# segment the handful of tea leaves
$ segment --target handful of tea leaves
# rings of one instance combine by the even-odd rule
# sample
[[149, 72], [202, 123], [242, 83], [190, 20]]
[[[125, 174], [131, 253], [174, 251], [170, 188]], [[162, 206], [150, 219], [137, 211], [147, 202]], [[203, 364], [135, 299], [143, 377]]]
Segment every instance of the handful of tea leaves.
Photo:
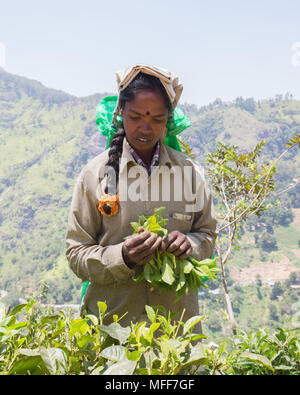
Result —
[[[200, 287], [209, 287], [204, 283], [208, 279], [215, 280], [216, 274], [220, 271], [216, 266], [216, 258], [212, 259], [206, 259], [202, 261], [197, 261], [194, 257], [190, 256], [185, 259], [177, 259], [174, 254], [164, 251], [160, 254], [157, 248], [155, 253], [155, 257], [144, 265], [144, 269], [141, 274], [133, 278], [134, 282], [139, 282], [144, 279], [150, 283], [155, 287], [167, 290], [171, 290], [176, 292], [176, 297], [175, 301], [177, 301], [190, 289], [197, 292]], [[168, 230], [162, 227], [166, 224], [167, 220], [161, 216], [161, 213], [166, 207], [161, 207], [154, 210], [153, 216], [139, 216], [139, 222], [131, 222], [134, 232], [132, 233], [138, 233], [138, 228], [141, 226], [146, 230], [157, 234], [163, 238], [167, 237]]]

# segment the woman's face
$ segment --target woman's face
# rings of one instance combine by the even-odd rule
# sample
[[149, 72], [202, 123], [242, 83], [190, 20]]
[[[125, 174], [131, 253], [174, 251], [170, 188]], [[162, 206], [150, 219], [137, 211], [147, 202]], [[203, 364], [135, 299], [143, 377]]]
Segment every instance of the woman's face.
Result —
[[122, 114], [123, 116], [123, 123], [126, 135], [128, 141], [142, 159], [147, 161], [151, 160], [154, 147], [159, 139], [164, 135], [166, 126], [168, 119], [168, 111], [162, 94], [158, 91], [144, 91], [136, 94], [134, 99], [125, 103]]

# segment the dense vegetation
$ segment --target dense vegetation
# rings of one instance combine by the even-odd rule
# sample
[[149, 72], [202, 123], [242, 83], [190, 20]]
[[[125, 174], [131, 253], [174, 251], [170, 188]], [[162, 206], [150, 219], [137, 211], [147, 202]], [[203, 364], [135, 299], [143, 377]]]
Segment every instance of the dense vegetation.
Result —
[[300, 363], [299, 330], [278, 328], [274, 331], [263, 328], [251, 332], [240, 331], [236, 336], [223, 340], [221, 344], [198, 342], [206, 336], [193, 334], [193, 329], [197, 322], [202, 320], [204, 316], [194, 316], [185, 323], [173, 320], [165, 312], [146, 306], [148, 320], [140, 323], [131, 323], [130, 327], [120, 326], [119, 317], [114, 316], [114, 321], [109, 325], [103, 324], [107, 306], [104, 302], [98, 302], [99, 312], [99, 319], [92, 315], [88, 315], [83, 318], [72, 318], [67, 312], [42, 311], [36, 300], [30, 299], [25, 303], [17, 306], [9, 312], [1, 311], [0, 322], [0, 374], [77, 375], [81, 374], [90, 375], [172, 375], [177, 374], [197, 375], [217, 374], [238, 375], [299, 374]]
[[[47, 88], [38, 82], [15, 76], [0, 70], [0, 152], [1, 156], [0, 177], [0, 290], [8, 292], [2, 301], [7, 305], [15, 306], [28, 295], [36, 292], [41, 281], [47, 281], [48, 291], [45, 302], [52, 303], [79, 303], [81, 283], [70, 271], [65, 256], [65, 235], [68, 212], [75, 180], [81, 169], [91, 158], [104, 150], [105, 140], [95, 128], [95, 109], [103, 94], [80, 98]], [[278, 167], [275, 178], [276, 188], [272, 200], [278, 199], [278, 205], [263, 213], [259, 218], [251, 217], [241, 231], [227, 268], [227, 274], [237, 320], [241, 329], [247, 331], [254, 327], [264, 327], [276, 331], [277, 325], [285, 329], [290, 321], [295, 322], [300, 313], [299, 298], [300, 294], [299, 263], [300, 223], [295, 216], [300, 205], [300, 152], [291, 150]], [[187, 104], [180, 105], [191, 118], [192, 126], [181, 135], [191, 146], [198, 162], [205, 167], [205, 155], [216, 150], [217, 140], [230, 145], [236, 144], [242, 151], [250, 149], [263, 139], [267, 141], [262, 151], [264, 160], [272, 159], [282, 151], [286, 141], [300, 131], [300, 103], [287, 94], [258, 102], [252, 99], [237, 98], [234, 102], [226, 103], [219, 99], [201, 108]], [[203, 326], [209, 339], [217, 339], [229, 334], [220, 279], [207, 290], [201, 290], [199, 296], [201, 310], [205, 316]], [[272, 282], [259, 275], [249, 283], [236, 281], [234, 273], [249, 268], [259, 268], [262, 263], [274, 266], [288, 258], [288, 276]]]

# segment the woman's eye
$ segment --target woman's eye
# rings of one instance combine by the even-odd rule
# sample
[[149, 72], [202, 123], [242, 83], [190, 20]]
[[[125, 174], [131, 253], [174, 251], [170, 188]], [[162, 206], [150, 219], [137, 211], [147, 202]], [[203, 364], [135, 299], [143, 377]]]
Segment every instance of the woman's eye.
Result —
[[136, 117], [130, 116], [129, 118], [132, 120], [138, 120], [139, 118], [140, 117]]

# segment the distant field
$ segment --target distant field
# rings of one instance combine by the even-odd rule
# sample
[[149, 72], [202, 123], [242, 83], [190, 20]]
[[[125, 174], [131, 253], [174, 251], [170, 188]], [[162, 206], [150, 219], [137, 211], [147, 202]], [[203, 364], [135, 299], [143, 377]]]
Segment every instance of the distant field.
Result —
[[255, 281], [258, 274], [263, 282], [286, 280], [293, 271], [300, 271], [300, 249], [298, 245], [300, 238], [300, 209], [293, 209], [294, 218], [293, 223], [286, 227], [280, 226], [275, 228], [274, 232], [278, 245], [278, 250], [265, 254], [264, 262], [261, 257], [261, 250], [255, 247], [253, 238], [249, 234], [241, 239], [241, 250], [235, 253], [234, 266], [230, 271], [230, 275], [234, 281], [243, 283]]
[[259, 275], [262, 282], [269, 282], [285, 280], [289, 278], [291, 272], [295, 271], [299, 271], [299, 269], [296, 269], [294, 265], [290, 264], [289, 258], [285, 257], [279, 262], [263, 262], [256, 264], [254, 264], [247, 268], [239, 269], [232, 269], [230, 273], [231, 277], [236, 281], [243, 283], [251, 282], [255, 282], [258, 275]]
[[294, 221], [292, 222], [296, 223], [300, 223], [300, 208], [296, 208], [292, 209], [292, 210], [294, 217]]

